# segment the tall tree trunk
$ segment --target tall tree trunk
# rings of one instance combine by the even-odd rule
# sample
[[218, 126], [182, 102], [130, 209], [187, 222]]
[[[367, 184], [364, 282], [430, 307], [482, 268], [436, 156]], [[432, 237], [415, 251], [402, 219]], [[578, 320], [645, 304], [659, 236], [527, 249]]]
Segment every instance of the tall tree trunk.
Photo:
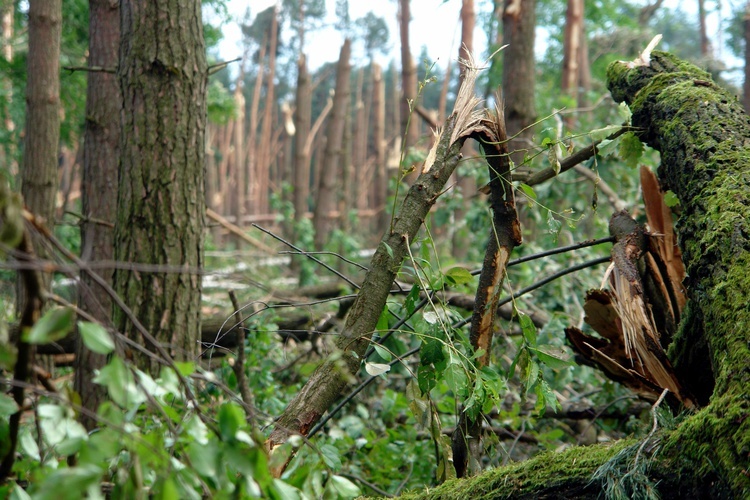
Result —
[[[15, 2], [11, 0], [3, 0], [0, 12], [2, 56], [7, 63], [11, 63], [13, 59], [13, 29], [15, 6]], [[12, 134], [15, 130], [15, 123], [9, 111], [13, 98], [13, 88], [11, 78], [7, 76], [2, 79], [2, 83], [7, 108], [3, 121], [6, 133]], [[16, 159], [16, 150], [15, 141], [11, 140], [4, 145], [1, 158], [4, 164], [11, 176], [17, 175], [18, 171], [18, 165]]]
[[[24, 203], [29, 210], [44, 220], [51, 230], [55, 224], [55, 204], [58, 182], [58, 158], [60, 115], [59, 68], [62, 19], [62, 0], [30, 0], [28, 15], [28, 39], [25, 140], [21, 173], [21, 191]], [[17, 316], [21, 318], [21, 324], [30, 328], [38, 317], [44, 304], [43, 289], [49, 289], [51, 275], [45, 272], [38, 280], [35, 272], [18, 273], [16, 304]], [[4, 482], [12, 470], [22, 411], [11, 414], [4, 435], [4, 455], [0, 464], [0, 483]], [[34, 351], [33, 346], [19, 340], [14, 377], [22, 382], [28, 382]], [[33, 244], [25, 234], [19, 248], [43, 259], [49, 258], [49, 254], [43, 245]], [[23, 387], [13, 387], [12, 392], [17, 405], [23, 406]], [[5, 198], [3, 204], [9, 203]]]
[[[561, 88], [562, 92], [572, 97], [578, 102], [580, 67], [581, 57], [583, 45], [583, 26], [584, 4], [583, 0], [568, 0], [566, 15], [566, 20], [563, 45], [564, 50]], [[576, 121], [573, 114], [566, 114], [564, 120], [567, 127], [571, 128]]]
[[410, 0], [399, 0], [398, 18], [401, 47], [402, 89], [400, 103], [400, 134], [405, 137], [404, 151], [416, 144], [418, 136], [417, 123], [412, 123], [408, 126], [411, 114], [409, 106], [409, 103], [415, 103], [417, 95], [417, 80], [416, 69], [411, 52], [409, 36], [409, 26], [411, 18], [410, 9]]
[[[120, 93], [116, 75], [103, 72], [89, 72], [87, 76], [86, 120], [84, 133], [83, 176], [81, 195], [84, 218], [81, 228], [82, 261], [105, 261], [114, 259], [114, 225], [116, 218], [117, 199], [118, 145], [120, 129]], [[119, 3], [108, 0], [90, 0], [89, 5], [89, 67], [113, 67], [117, 66], [120, 37], [120, 20]], [[77, 343], [75, 377], [75, 389], [79, 393], [83, 407], [95, 413], [106, 393], [101, 385], [93, 383], [94, 372], [104, 365], [106, 358], [85, 348], [79, 338]], [[111, 325], [112, 300], [91, 277], [88, 273], [82, 273], [78, 307], [88, 312], [105, 325]], [[113, 270], [103, 269], [97, 272], [108, 283], [112, 284]], [[82, 421], [89, 430], [95, 425], [95, 421], [84, 415]]]
[[[118, 269], [115, 274], [115, 288], [143, 325], [173, 356], [179, 359], [193, 359], [200, 330], [201, 277], [195, 271], [202, 267], [205, 220], [204, 180], [207, 70], [200, 0], [122, 0], [121, 5], [121, 42], [118, 73], [124, 105], [122, 115], [120, 142], [121, 163], [115, 242], [116, 259], [120, 261], [184, 267], [184, 273], [142, 273]], [[115, 310], [115, 325], [133, 339], [142, 342], [141, 335], [120, 310]], [[139, 364], [154, 374], [161, 365], [149, 357], [138, 355]], [[145, 345], [152, 351], [156, 346]]]
[[269, 210], [268, 199], [270, 188], [270, 175], [271, 165], [274, 161], [274, 149], [276, 143], [272, 141], [273, 127], [276, 103], [274, 98], [275, 90], [275, 78], [278, 24], [278, 12], [274, 10], [270, 31], [269, 55], [268, 72], [266, 76], [266, 96], [260, 141], [260, 153], [255, 166], [256, 182], [257, 191], [254, 195], [256, 206], [256, 213], [267, 214]]
[[699, 29], [701, 57], [705, 59], [710, 58], [710, 44], [707, 33], [706, 17], [705, 0], [698, 0]]
[[[452, 255], [459, 261], [465, 259], [468, 253], [469, 246], [466, 242], [465, 228], [465, 215], [469, 207], [471, 197], [476, 191], [477, 187], [473, 176], [468, 175], [459, 168], [454, 174], [461, 196], [461, 205], [455, 210], [454, 217], [452, 244]], [[458, 52], [459, 61], [463, 60], [467, 61], [473, 58], [473, 35], [476, 19], [474, 7], [474, 0], [463, 0], [460, 13], [461, 25], [461, 42]], [[462, 153], [467, 159], [476, 154], [471, 143], [466, 143], [463, 148]], [[463, 81], [467, 68], [463, 64], [459, 64], [459, 87]]]
[[534, 50], [536, 21], [535, 10], [536, 0], [506, 0], [503, 12], [503, 45], [509, 45], [503, 52], [503, 68], [502, 87], [508, 137], [515, 137], [510, 143], [511, 158], [516, 166], [521, 166], [526, 152], [531, 146], [530, 142], [534, 131], [530, 127], [536, 119], [534, 96], [535, 82], [535, 67]]
[[232, 213], [236, 216], [235, 224], [241, 228], [243, 224], [242, 220], [245, 212], [247, 181], [246, 177], [247, 169], [244, 143], [245, 133], [245, 101], [242, 90], [242, 84], [244, 71], [242, 71], [236, 81], [236, 86], [234, 94], [235, 106], [237, 110], [237, 114], [234, 120], [234, 124], [232, 146], [232, 155], [234, 190]]
[[307, 144], [311, 125], [311, 101], [312, 93], [310, 76], [307, 69], [306, 55], [301, 54], [298, 61], [298, 73], [296, 93], [296, 105], [294, 120], [296, 131], [295, 150], [294, 185], [294, 204], [296, 228], [304, 217], [308, 209], [308, 205], [310, 182], [310, 148]]
[[383, 234], [388, 223], [388, 216], [386, 208], [388, 185], [388, 179], [386, 159], [385, 116], [385, 87], [381, 67], [376, 63], [372, 63], [372, 74], [373, 84], [372, 88], [373, 130], [373, 137], [375, 153], [374, 159], [373, 206], [375, 213], [375, 228], [376, 234]]
[[[55, 222], [55, 204], [58, 185], [58, 161], [60, 129], [60, 94], [59, 73], [60, 43], [62, 23], [62, 11], [61, 0], [30, 0], [28, 18], [29, 40], [27, 71], [26, 120], [22, 172], [22, 193], [26, 206], [34, 213], [44, 218], [49, 227], [53, 229]], [[37, 248], [38, 255], [45, 256], [41, 248]]]
[[345, 121], [349, 98], [349, 77], [351, 69], [349, 62], [351, 49], [351, 39], [346, 39], [342, 47], [337, 67], [336, 84], [332, 110], [327, 129], [327, 139], [314, 212], [315, 246], [318, 250], [322, 249], [330, 236], [331, 231], [336, 227], [336, 222], [330, 215], [337, 207], [337, 181], [341, 178], [343, 163], [342, 149]]

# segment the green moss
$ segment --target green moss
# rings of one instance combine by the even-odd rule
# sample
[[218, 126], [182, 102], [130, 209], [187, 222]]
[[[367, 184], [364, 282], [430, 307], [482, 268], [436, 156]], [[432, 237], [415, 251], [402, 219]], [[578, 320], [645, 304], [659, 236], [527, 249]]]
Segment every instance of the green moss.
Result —
[[546, 492], [555, 492], [566, 497], [566, 492], [574, 497], [587, 496], [596, 498], [601, 490], [600, 485], [591, 483], [592, 476], [599, 467], [635, 441], [630, 439], [616, 442], [587, 447], [574, 447], [561, 452], [547, 452], [529, 460], [493, 470], [473, 478], [461, 480], [452, 480], [434, 489], [402, 496], [405, 499], [469, 499], [473, 500], [511, 498], [536, 498]]

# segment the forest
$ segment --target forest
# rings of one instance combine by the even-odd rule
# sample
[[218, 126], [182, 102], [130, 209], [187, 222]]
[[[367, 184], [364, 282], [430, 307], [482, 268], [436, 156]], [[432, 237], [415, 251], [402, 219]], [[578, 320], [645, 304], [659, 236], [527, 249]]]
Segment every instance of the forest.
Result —
[[[635, 0], [388, 0], [367, 7], [347, 0], [0, 0], [0, 499], [141, 498], [341, 498], [749, 498], [750, 485], [750, 2]], [[435, 59], [430, 43], [451, 36], [438, 29], [415, 32], [415, 21], [454, 15], [453, 56]], [[237, 45], [239, 57], [226, 58], [226, 43]]]

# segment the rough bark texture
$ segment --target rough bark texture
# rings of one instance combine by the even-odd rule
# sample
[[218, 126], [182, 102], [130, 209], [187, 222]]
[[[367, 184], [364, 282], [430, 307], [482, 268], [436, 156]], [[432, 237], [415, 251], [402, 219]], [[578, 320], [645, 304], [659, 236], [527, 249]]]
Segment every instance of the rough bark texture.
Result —
[[[202, 266], [205, 219], [204, 174], [207, 69], [200, 0], [126, 0], [121, 3], [121, 30], [120, 63], [118, 73], [124, 104], [121, 126], [118, 210], [115, 234], [117, 260], [198, 268]], [[168, 274], [119, 271], [115, 273], [116, 290], [150, 333], [178, 359], [193, 359], [200, 330], [201, 279], [195, 274]], [[131, 337], [140, 341], [140, 336], [120, 311], [115, 311], [115, 325]], [[140, 359], [139, 365], [157, 371], [159, 365], [148, 359]]]
[[332, 110], [327, 129], [327, 136], [325, 152], [318, 187], [313, 221], [315, 229], [315, 245], [318, 250], [322, 250], [337, 222], [330, 215], [337, 207], [337, 188], [343, 173], [343, 139], [350, 92], [349, 86], [351, 41], [347, 38], [342, 47], [337, 67], [336, 84]]
[[[661, 152], [660, 182], [678, 196], [682, 210], [678, 227], [687, 274], [688, 306], [669, 353], [677, 371], [683, 370], [692, 390], [709, 391], [709, 405], [689, 415], [673, 430], [660, 432], [651, 443], [659, 452], [646, 458], [651, 462], [647, 474], [662, 498], [747, 498], [750, 494], [750, 372], [747, 361], [750, 357], [750, 272], [750, 124], [750, 119], [736, 98], [714, 84], [707, 73], [666, 53], [654, 52], [650, 66], [630, 67], [624, 62], [613, 62], [608, 71], [608, 84], [615, 100], [630, 103], [633, 125], [642, 129], [642, 139]], [[627, 448], [639, 448], [642, 442], [630, 440], [545, 454], [528, 461], [492, 471], [469, 481], [452, 481], [418, 498], [598, 498], [605, 484], [591, 478], [600, 465], [621, 463], [616, 455]], [[624, 463], [622, 471], [626, 473], [631, 465]]]
[[[32, 213], [43, 218], [49, 228], [53, 228], [55, 223], [55, 203], [58, 184], [58, 158], [60, 119], [60, 98], [59, 71], [60, 43], [62, 23], [62, 0], [33, 0], [29, 2], [28, 25], [28, 74], [26, 96], [26, 121], [22, 173], [22, 185], [21, 190], [25, 204]], [[44, 258], [47, 254], [37, 249], [39, 256]]]
[[[105, 261], [114, 259], [114, 224], [116, 216], [117, 190], [118, 146], [120, 125], [119, 118], [121, 99], [116, 75], [103, 72], [88, 72], [87, 79], [86, 117], [84, 135], [84, 158], [82, 188], [82, 203], [84, 218], [81, 228], [82, 253], [81, 258], [85, 261]], [[113, 67], [117, 65], [120, 34], [119, 2], [112, 0], [90, 0], [89, 5], [89, 67]], [[85, 348], [82, 343], [78, 341], [75, 374], [75, 388], [81, 397], [81, 405], [95, 413], [107, 393], [103, 386], [93, 383], [94, 371], [104, 365], [106, 358]], [[105, 325], [111, 325], [112, 301], [105, 292], [85, 271], [81, 276], [79, 306]], [[97, 273], [111, 285], [114, 270], [103, 269]], [[96, 423], [84, 415], [81, 420], [89, 429]]]
[[525, 151], [529, 149], [533, 130], [528, 128], [536, 119], [534, 96], [535, 80], [535, 71], [534, 46], [536, 21], [535, 10], [536, 0], [506, 0], [503, 16], [503, 37], [502, 44], [509, 46], [502, 52], [503, 60], [502, 88], [508, 137], [516, 137], [510, 143], [511, 158], [517, 166], [521, 164], [525, 155]]

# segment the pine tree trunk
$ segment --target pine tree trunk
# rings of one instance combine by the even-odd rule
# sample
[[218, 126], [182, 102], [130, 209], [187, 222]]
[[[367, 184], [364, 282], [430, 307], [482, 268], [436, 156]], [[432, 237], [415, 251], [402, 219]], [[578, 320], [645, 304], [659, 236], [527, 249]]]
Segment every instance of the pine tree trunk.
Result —
[[[114, 225], [116, 218], [117, 199], [118, 145], [120, 130], [120, 93], [116, 75], [103, 72], [89, 72], [87, 76], [86, 120], [84, 134], [84, 154], [82, 184], [82, 205], [85, 218], [81, 227], [82, 261], [105, 261], [114, 259]], [[120, 19], [119, 4], [106, 0], [90, 0], [89, 5], [89, 67], [117, 67], [120, 36]], [[93, 383], [94, 372], [105, 364], [106, 358], [85, 348], [79, 339], [77, 343], [75, 375], [75, 388], [81, 397], [81, 406], [95, 413], [106, 394], [103, 386]], [[105, 325], [111, 325], [112, 300], [90, 276], [84, 272], [81, 276], [79, 306]], [[113, 269], [101, 269], [96, 272], [111, 285], [113, 276]], [[88, 428], [92, 428], [96, 423], [83, 414], [82, 423]]]
[[[143, 325], [171, 355], [179, 359], [193, 359], [200, 330], [201, 278], [195, 271], [202, 267], [205, 220], [204, 180], [207, 70], [200, 0], [123, 0], [121, 4], [121, 47], [118, 73], [124, 104], [122, 115], [120, 143], [120, 187], [115, 231], [116, 259], [120, 261], [184, 267], [185, 273], [144, 273], [118, 270], [115, 274], [115, 288]], [[127, 320], [121, 311], [115, 311], [115, 326], [135, 340], [145, 343], [137, 329]], [[153, 374], [158, 372], [160, 363], [137, 353], [139, 365]], [[155, 345], [145, 345], [149, 350], [155, 351]]]
[[373, 84], [372, 88], [373, 130], [373, 139], [375, 151], [374, 164], [373, 200], [372, 204], [375, 211], [375, 234], [383, 234], [389, 221], [386, 206], [388, 186], [388, 177], [386, 159], [385, 116], [385, 87], [381, 67], [376, 63], [372, 63], [372, 72]]
[[535, 68], [534, 49], [536, 18], [535, 11], [536, 0], [506, 0], [503, 16], [503, 45], [509, 45], [502, 53], [504, 58], [502, 84], [507, 130], [507, 136], [516, 138], [510, 141], [511, 158], [517, 166], [521, 165], [533, 134], [533, 129], [528, 128], [536, 119], [534, 96], [535, 80]]
[[[581, 55], [583, 40], [583, 22], [584, 4], [583, 0], [568, 0], [566, 15], [566, 20], [563, 45], [564, 50], [561, 88], [562, 92], [572, 97], [577, 100], [579, 85]], [[566, 114], [564, 120], [567, 127], [572, 128], [576, 121], [573, 114]]]
[[337, 68], [336, 86], [332, 110], [327, 129], [327, 138], [321, 173], [319, 180], [314, 216], [315, 238], [315, 246], [318, 250], [322, 249], [330, 236], [331, 231], [336, 227], [336, 221], [331, 217], [331, 213], [337, 208], [337, 183], [343, 172], [343, 161], [342, 148], [346, 113], [348, 108], [349, 94], [349, 77], [351, 69], [349, 62], [351, 49], [351, 41], [347, 38], [342, 47]]
[[745, 110], [750, 114], [750, 0], [746, 4], [743, 22], [744, 29], [745, 51], [744, 58], [745, 58], [743, 96], [743, 102]]
[[401, 47], [402, 87], [400, 102], [400, 134], [405, 136], [405, 150], [415, 145], [418, 138], [417, 124], [412, 122], [409, 127], [410, 114], [409, 102], [415, 103], [417, 92], [417, 82], [416, 69], [411, 52], [409, 36], [409, 26], [411, 18], [410, 9], [410, 0], [399, 0], [399, 12], [398, 16]]

